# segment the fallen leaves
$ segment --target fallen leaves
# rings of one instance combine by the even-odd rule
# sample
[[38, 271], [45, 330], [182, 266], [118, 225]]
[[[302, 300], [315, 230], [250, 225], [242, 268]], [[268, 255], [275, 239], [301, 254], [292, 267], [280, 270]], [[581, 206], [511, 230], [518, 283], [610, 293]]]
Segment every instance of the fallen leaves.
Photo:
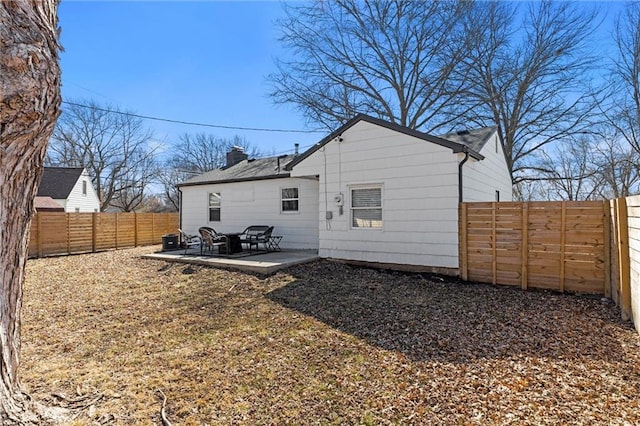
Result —
[[78, 387], [102, 396], [82, 412], [85, 425], [110, 419], [112, 424], [160, 424], [157, 388], [167, 395], [166, 415], [173, 423], [190, 425], [219, 424], [624, 424], [640, 423], [640, 348], [638, 334], [619, 315], [612, 303], [595, 298], [462, 283], [444, 278], [357, 268], [327, 261], [299, 266], [269, 277], [139, 259], [149, 247], [95, 254], [28, 260], [23, 317], [22, 380], [36, 397], [46, 400], [53, 393], [71, 395]]

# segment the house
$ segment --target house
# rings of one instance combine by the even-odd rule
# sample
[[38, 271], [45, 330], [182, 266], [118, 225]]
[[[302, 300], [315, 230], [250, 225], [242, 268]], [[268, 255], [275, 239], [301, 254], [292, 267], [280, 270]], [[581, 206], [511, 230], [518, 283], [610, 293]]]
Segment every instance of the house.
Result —
[[281, 247], [317, 249], [320, 256], [387, 267], [401, 267], [457, 274], [458, 262], [458, 201], [508, 201], [512, 199], [511, 178], [496, 128], [486, 128], [434, 136], [365, 115], [358, 115], [302, 154], [253, 160], [231, 153], [226, 169], [211, 171], [182, 183], [181, 226], [188, 232], [195, 232], [199, 226], [208, 225], [221, 232], [238, 231], [251, 224], [275, 225], [275, 233], [283, 236]]
[[[45, 167], [40, 185], [37, 193], [36, 200], [40, 197], [48, 197], [61, 206], [65, 212], [100, 212], [100, 202], [96, 192], [91, 182], [91, 178], [85, 168]], [[36, 201], [36, 210], [44, 211], [38, 208], [38, 201]], [[49, 201], [48, 206], [52, 206]]]

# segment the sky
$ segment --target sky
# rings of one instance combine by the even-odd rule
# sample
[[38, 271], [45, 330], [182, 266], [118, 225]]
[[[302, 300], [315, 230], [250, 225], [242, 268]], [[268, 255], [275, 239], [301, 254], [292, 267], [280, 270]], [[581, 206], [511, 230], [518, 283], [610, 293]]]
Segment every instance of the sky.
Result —
[[[64, 51], [61, 55], [63, 99], [71, 101], [93, 100], [105, 106], [110, 105], [141, 115], [184, 121], [229, 126], [276, 129], [310, 130], [301, 115], [289, 106], [276, 105], [268, 98], [269, 86], [265, 77], [276, 70], [275, 59], [289, 54], [280, 46], [275, 21], [283, 15], [281, 3], [273, 1], [248, 2], [244, 1], [225, 2], [211, 1], [186, 2], [150, 1], [85, 1], [63, 0], [59, 7], [59, 22]], [[181, 134], [203, 132], [220, 137], [243, 136], [263, 153], [270, 154], [293, 152], [294, 143], [300, 143], [301, 150], [319, 141], [326, 133], [291, 133], [233, 130], [181, 125], [145, 120], [145, 124], [153, 131], [167, 154]]]

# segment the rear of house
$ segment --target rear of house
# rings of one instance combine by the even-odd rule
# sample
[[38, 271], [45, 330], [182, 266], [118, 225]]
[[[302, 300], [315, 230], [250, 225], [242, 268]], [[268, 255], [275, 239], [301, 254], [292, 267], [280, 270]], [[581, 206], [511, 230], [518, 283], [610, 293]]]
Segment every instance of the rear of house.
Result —
[[[289, 167], [293, 177], [319, 176], [319, 253], [321, 257], [367, 262], [397, 267], [401, 265], [411, 265], [444, 273], [456, 274], [458, 266], [458, 204], [460, 195], [467, 201], [493, 201], [498, 193], [505, 200], [511, 200], [511, 181], [501, 147], [495, 153], [494, 142], [499, 142], [494, 128], [461, 134], [447, 135], [458, 141], [434, 137], [370, 117], [362, 116], [346, 124], [299, 158], [294, 160]], [[463, 192], [458, 191], [461, 178]]]
[[263, 225], [274, 226], [274, 235], [283, 236], [281, 247], [292, 249], [318, 249], [318, 181], [314, 178], [291, 178], [283, 166], [293, 158], [284, 156], [253, 160], [243, 157], [236, 163], [231, 163], [223, 170], [215, 170], [188, 180], [179, 186], [182, 195], [181, 202], [181, 226], [184, 231], [191, 234], [197, 234], [199, 226], [208, 226], [222, 233], [240, 232], [250, 225]]
[[200, 226], [210, 226], [220, 232], [238, 232], [250, 225], [275, 225], [274, 234], [283, 236], [282, 248], [316, 249], [321, 257], [368, 263], [382, 266], [429, 270], [450, 274], [458, 274], [458, 201], [477, 201], [512, 200], [511, 179], [495, 128], [487, 128], [436, 137], [368, 116], [359, 115], [300, 155], [253, 160], [242, 157], [221, 170], [214, 170], [189, 180], [179, 186], [182, 192], [181, 225], [186, 232], [195, 233]]

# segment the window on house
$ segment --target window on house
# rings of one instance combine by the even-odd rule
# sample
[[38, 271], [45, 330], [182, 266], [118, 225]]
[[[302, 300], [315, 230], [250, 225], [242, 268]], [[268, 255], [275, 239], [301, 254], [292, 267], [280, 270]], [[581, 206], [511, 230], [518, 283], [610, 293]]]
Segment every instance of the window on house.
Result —
[[500, 194], [499, 190], [496, 190], [495, 193], [495, 201], [498, 202], [500, 201]]
[[383, 224], [382, 215], [382, 187], [359, 187], [351, 189], [351, 206], [352, 228], [382, 228]]
[[76, 210], [74, 211], [79, 213], [80, 212], [80, 208], [75, 207], [77, 208], [74, 209]]
[[87, 182], [88, 181], [84, 180], [82, 182], [82, 193], [83, 195], [87, 195]]
[[221, 198], [220, 193], [208, 193], [209, 222], [219, 222], [221, 219]]
[[295, 187], [289, 188], [281, 188], [281, 212], [297, 212], [299, 209], [299, 188]]

